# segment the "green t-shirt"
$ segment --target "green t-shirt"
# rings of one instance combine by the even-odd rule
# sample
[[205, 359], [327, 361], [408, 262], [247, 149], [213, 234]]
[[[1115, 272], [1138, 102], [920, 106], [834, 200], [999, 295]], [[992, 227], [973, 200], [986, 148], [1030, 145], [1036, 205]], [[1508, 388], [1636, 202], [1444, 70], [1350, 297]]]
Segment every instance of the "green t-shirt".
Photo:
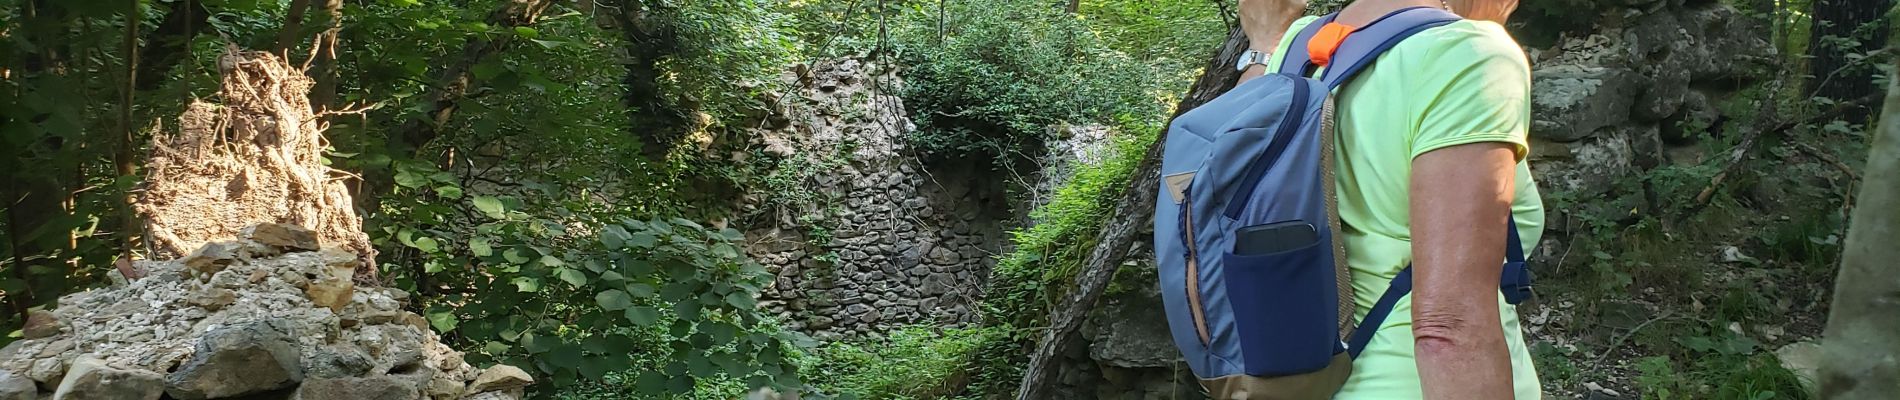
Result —
[[[1413, 158], [1426, 152], [1457, 145], [1484, 142], [1514, 143], [1518, 156], [1513, 210], [1527, 253], [1541, 237], [1544, 218], [1542, 202], [1524, 159], [1530, 122], [1530, 73], [1527, 58], [1503, 27], [1495, 23], [1468, 20], [1426, 30], [1396, 45], [1338, 92], [1336, 149], [1338, 205], [1360, 320], [1367, 313], [1399, 271], [1412, 262], [1409, 223], [1409, 186]], [[1355, 360], [1353, 375], [1336, 399], [1401, 399], [1422, 397], [1412, 334], [1411, 303], [1409, 295], [1398, 303], [1360, 357]], [[1514, 308], [1499, 296], [1503, 325], [1512, 360], [1516, 398], [1539, 399], [1542, 391]], [[1317, 18], [1309, 17], [1295, 23], [1278, 48], [1287, 49], [1294, 35]], [[1277, 71], [1281, 58], [1278, 51], [1267, 68]]]

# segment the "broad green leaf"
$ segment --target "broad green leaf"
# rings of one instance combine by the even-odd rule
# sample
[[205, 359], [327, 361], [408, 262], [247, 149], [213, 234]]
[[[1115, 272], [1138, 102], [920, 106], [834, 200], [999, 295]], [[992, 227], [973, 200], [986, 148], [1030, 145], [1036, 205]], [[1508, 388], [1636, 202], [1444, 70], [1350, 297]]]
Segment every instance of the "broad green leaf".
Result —
[[497, 355], [506, 353], [512, 350], [512, 348], [506, 344], [498, 341], [488, 341], [483, 347], [483, 352], [493, 355]]
[[504, 251], [503, 256], [508, 262], [516, 264], [523, 264], [531, 260], [525, 252], [518, 248], [511, 248]]
[[662, 300], [669, 301], [679, 301], [685, 299], [692, 294], [692, 285], [681, 282], [675, 282], [666, 285], [660, 289], [659, 294]]
[[582, 354], [580, 346], [570, 343], [561, 343], [557, 345], [547, 354], [546, 359], [549, 363], [561, 368], [568, 369], [578, 368], [581, 362]]
[[627, 242], [628, 245], [640, 248], [652, 248], [657, 242], [657, 237], [649, 233], [642, 232], [631, 234]]
[[429, 313], [426, 318], [437, 331], [444, 333], [454, 330], [458, 325], [458, 318], [451, 312], [439, 312]]
[[750, 310], [755, 308], [757, 304], [756, 299], [748, 293], [736, 291], [725, 295], [725, 301], [734, 308], [742, 310]]
[[567, 264], [560, 259], [551, 255], [544, 255], [539, 260], [542, 265], [548, 267], [559, 267], [564, 266]]
[[713, 255], [724, 259], [739, 258], [739, 253], [737, 248], [729, 244], [721, 243], [712, 247]]
[[426, 176], [412, 172], [408, 170], [399, 168], [395, 176], [395, 180], [398, 186], [409, 188], [417, 188], [428, 183], [428, 180]]
[[655, 289], [650, 285], [641, 283], [628, 284], [626, 289], [628, 293], [637, 298], [648, 298], [655, 295]]
[[578, 369], [578, 371], [582, 378], [590, 380], [598, 380], [603, 378], [605, 374], [611, 370], [612, 366], [610, 361], [605, 357], [596, 356], [582, 359]]
[[[608, 311], [615, 311], [626, 310], [633, 306], [633, 297], [624, 291], [616, 289], [611, 289], [597, 294], [596, 299], [597, 303], [604, 309]], [[630, 311], [629, 318], [632, 318]]]
[[673, 376], [667, 383], [667, 389], [674, 393], [688, 393], [694, 389], [696, 384], [696, 380], [693, 376], [683, 375]]
[[615, 271], [610, 270], [601, 273], [600, 279], [604, 281], [611, 282], [618, 282], [626, 280], [622, 275]]
[[414, 238], [417, 232], [409, 228], [403, 228], [397, 232], [396, 237], [400, 243], [410, 247], [415, 247]]
[[555, 271], [557, 277], [563, 281], [575, 287], [582, 287], [587, 284], [587, 280], [585, 274], [578, 270], [567, 268], [559, 268]]
[[468, 244], [472, 253], [478, 257], [487, 257], [493, 255], [493, 250], [487, 237], [475, 237], [470, 240]]
[[528, 334], [524, 334], [521, 342], [524, 348], [531, 353], [543, 353], [552, 350], [555, 346], [556, 339], [552, 337], [539, 335]]
[[591, 336], [582, 340], [581, 345], [583, 350], [593, 353], [602, 353], [611, 354], [608, 342], [611, 340], [606, 336]]
[[672, 218], [668, 221], [675, 225], [684, 226], [690, 227], [696, 229], [703, 229], [703, 227], [695, 222], [686, 219], [680, 218]]
[[659, 313], [657, 308], [645, 306], [637, 306], [626, 309], [625, 316], [632, 322], [639, 326], [645, 327], [650, 326], [658, 320]]
[[641, 371], [635, 381], [635, 389], [641, 393], [664, 393], [667, 389], [667, 377], [659, 371]]
[[632, 354], [635, 350], [636, 341], [631, 337], [620, 334], [606, 335], [605, 348], [604, 353], [611, 354]]
[[477, 209], [491, 218], [502, 219], [506, 216], [504, 207], [501, 201], [495, 197], [487, 196], [476, 196], [471, 200], [473, 204]]
[[435, 191], [438, 196], [448, 199], [460, 199], [463, 195], [463, 191], [460, 187], [449, 185], [443, 185], [435, 187]]
[[695, 300], [687, 300], [685, 301], [680, 301], [674, 305], [674, 310], [680, 319], [685, 320], [696, 320], [700, 319], [702, 308], [702, 304]]
[[715, 367], [705, 355], [702, 351], [694, 350], [687, 354], [685, 360], [689, 371], [693, 376], [702, 378], [713, 377], [718, 372]]
[[426, 253], [435, 253], [439, 248], [439, 243], [434, 239], [430, 237], [421, 237], [414, 240], [414, 247]]
[[519, 36], [530, 39], [538, 38], [538, 31], [534, 28], [523, 26], [518, 26], [513, 29], [514, 33]]
[[629, 235], [624, 229], [616, 225], [609, 225], [601, 230], [600, 237], [602, 244], [609, 250], [617, 250], [623, 248]]
[[535, 278], [522, 276], [524, 277], [515, 277], [511, 282], [517, 286], [517, 292], [536, 292], [540, 291], [542, 284], [540, 280]]

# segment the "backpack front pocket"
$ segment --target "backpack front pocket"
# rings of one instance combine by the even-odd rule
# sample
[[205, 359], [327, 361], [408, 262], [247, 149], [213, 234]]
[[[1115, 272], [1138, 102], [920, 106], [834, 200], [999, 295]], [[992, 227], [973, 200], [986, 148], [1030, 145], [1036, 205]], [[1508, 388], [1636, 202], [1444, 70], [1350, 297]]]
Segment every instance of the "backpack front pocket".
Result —
[[1337, 285], [1331, 250], [1326, 246], [1316, 244], [1293, 250], [1266, 255], [1237, 255], [1231, 252], [1222, 252], [1223, 274], [1228, 285], [1226, 296], [1232, 308], [1245, 371], [1249, 375], [1268, 377], [1308, 373], [1326, 368], [1335, 354], [1345, 350], [1338, 337]]

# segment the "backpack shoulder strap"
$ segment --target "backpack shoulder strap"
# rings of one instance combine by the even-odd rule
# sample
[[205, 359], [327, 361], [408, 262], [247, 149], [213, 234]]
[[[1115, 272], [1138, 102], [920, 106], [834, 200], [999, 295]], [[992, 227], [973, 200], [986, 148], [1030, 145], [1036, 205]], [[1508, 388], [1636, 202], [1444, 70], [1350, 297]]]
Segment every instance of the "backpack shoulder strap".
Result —
[[[1349, 81], [1384, 52], [1406, 39], [1422, 31], [1461, 20], [1459, 16], [1439, 8], [1425, 7], [1411, 7], [1389, 13], [1367, 26], [1354, 28], [1342, 38], [1321, 32], [1335, 21], [1337, 13], [1324, 16], [1308, 25], [1297, 34], [1286, 52], [1279, 72], [1298, 74], [1304, 76], [1317, 67], [1328, 67], [1319, 78], [1335, 90]], [[1326, 59], [1323, 66], [1315, 63], [1313, 49], [1333, 48], [1331, 54], [1320, 55]], [[1316, 37], [1344, 40], [1339, 43], [1313, 43]]]

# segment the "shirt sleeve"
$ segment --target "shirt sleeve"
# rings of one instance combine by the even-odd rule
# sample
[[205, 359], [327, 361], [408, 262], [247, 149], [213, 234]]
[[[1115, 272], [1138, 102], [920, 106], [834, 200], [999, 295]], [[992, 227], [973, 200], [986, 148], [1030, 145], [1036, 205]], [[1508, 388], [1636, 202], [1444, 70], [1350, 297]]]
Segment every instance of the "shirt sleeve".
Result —
[[1413, 105], [1415, 128], [1411, 143], [1411, 157], [1451, 146], [1485, 142], [1502, 142], [1512, 144], [1519, 162], [1528, 154], [1527, 134], [1530, 123], [1530, 73], [1528, 63], [1522, 51], [1501, 27], [1479, 23], [1460, 23], [1422, 33], [1415, 39], [1425, 39], [1416, 64], [1413, 97], [1424, 101]]

